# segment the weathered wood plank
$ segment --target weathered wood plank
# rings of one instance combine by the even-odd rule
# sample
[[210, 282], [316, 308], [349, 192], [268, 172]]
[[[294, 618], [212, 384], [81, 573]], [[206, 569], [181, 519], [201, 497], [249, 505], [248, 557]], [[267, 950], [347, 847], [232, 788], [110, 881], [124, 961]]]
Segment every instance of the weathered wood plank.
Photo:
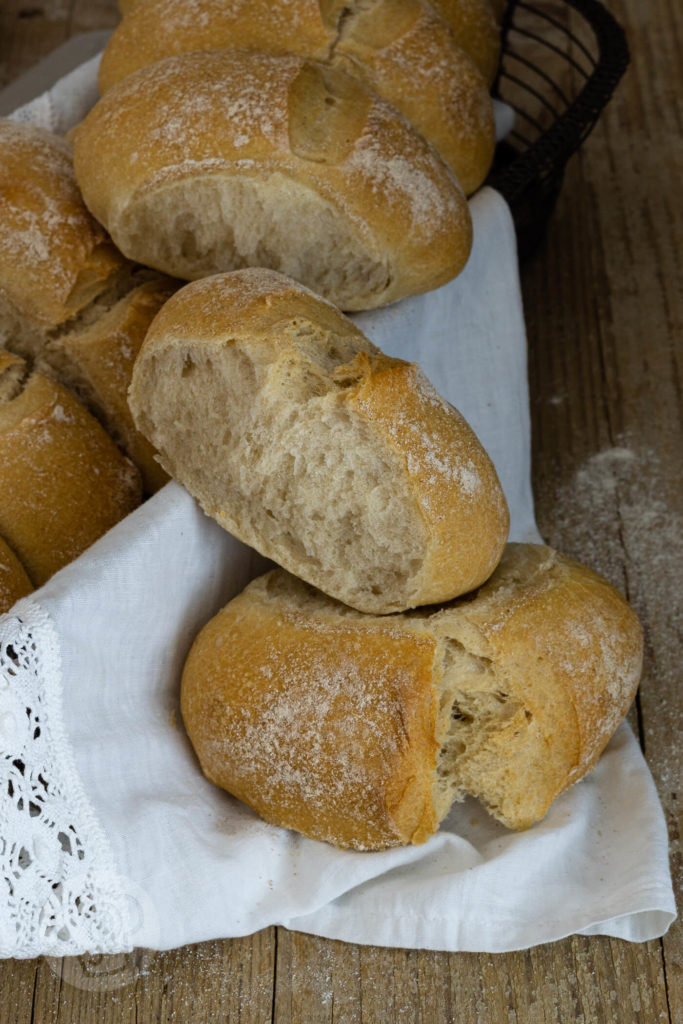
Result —
[[53, 50], [71, 35], [70, 24], [74, 0], [50, 0], [44, 3], [40, 0], [3, 0], [0, 10], [0, 89]]
[[360, 947], [279, 930], [275, 1019], [278, 1024], [340, 1024], [406, 1020], [420, 1024], [444, 1021], [468, 1024], [565, 1024], [569, 1021], [589, 1024], [666, 1024], [669, 1018], [661, 968], [661, 951], [658, 942], [635, 945], [606, 938], [572, 938], [545, 947], [503, 955], [445, 953]]

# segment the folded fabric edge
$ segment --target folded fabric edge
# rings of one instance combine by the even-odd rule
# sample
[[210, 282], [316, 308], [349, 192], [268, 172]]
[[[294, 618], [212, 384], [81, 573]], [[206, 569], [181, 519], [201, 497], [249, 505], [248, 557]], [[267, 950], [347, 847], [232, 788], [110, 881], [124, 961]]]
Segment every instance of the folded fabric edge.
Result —
[[[462, 926], [446, 915], [424, 917], [420, 915], [404, 914], [400, 923], [392, 920], [392, 928], [399, 929], [390, 935], [382, 934], [381, 927], [375, 935], [368, 932], [367, 921], [363, 920], [363, 934], [346, 920], [341, 924], [327, 908], [315, 913], [315, 922], [302, 917], [280, 922], [280, 926], [294, 931], [352, 944], [442, 952], [462, 952], [496, 954], [505, 954], [561, 941], [573, 935], [595, 936], [603, 935], [635, 943], [647, 942], [664, 936], [677, 916], [670, 892], [661, 887], [643, 889], [635, 901], [640, 905], [627, 912], [588, 924], [577, 921], [567, 923], [559, 930], [541, 925], [533, 941], [506, 931], [503, 927], [484, 941], [472, 937], [463, 932]], [[401, 934], [401, 925], [404, 918], [411, 936]], [[443, 937], [456, 927], [458, 933], [450, 939]]]

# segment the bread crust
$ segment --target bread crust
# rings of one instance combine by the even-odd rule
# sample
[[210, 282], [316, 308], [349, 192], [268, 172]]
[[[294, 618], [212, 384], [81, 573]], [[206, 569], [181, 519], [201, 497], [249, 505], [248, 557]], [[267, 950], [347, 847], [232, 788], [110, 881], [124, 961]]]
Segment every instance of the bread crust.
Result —
[[[510, 525], [507, 507], [492, 462], [461, 415], [437, 395], [417, 366], [385, 356], [338, 310], [293, 282], [271, 271], [251, 269], [197, 281], [174, 295], [155, 318], [135, 364], [129, 400], [137, 426], [159, 451], [163, 466], [197, 498], [206, 512], [237, 537], [328, 593], [364, 611], [380, 614], [454, 597], [486, 580], [501, 555]], [[250, 404], [235, 417], [230, 411], [237, 401]]]
[[301, 0], [285, 5], [265, 0], [253, 0], [247, 5], [240, 0], [203, 0], [190, 4], [185, 0], [149, 0], [121, 23], [105, 50], [98, 75], [101, 94], [133, 72], [168, 57], [198, 50], [242, 49], [324, 61], [356, 77], [403, 114], [436, 149], [455, 174], [467, 195], [476, 190], [489, 172], [495, 145], [493, 111], [486, 82], [468, 54], [457, 44], [446, 22], [419, 0], [376, 0], [371, 5], [350, 3], [326, 19], [317, 0]]
[[267, 576], [253, 584], [208, 624], [193, 645], [182, 676], [182, 716], [206, 777], [253, 807], [267, 820], [344, 847], [367, 849], [424, 841], [437, 827], [432, 801], [432, 774], [438, 751], [435, 735], [437, 693], [432, 683], [435, 644], [431, 637], [397, 629], [385, 620], [308, 615], [269, 597]]
[[[510, 545], [498, 571], [478, 592], [442, 608], [380, 618], [360, 614], [328, 598], [278, 569], [256, 580], [206, 625], [194, 642], [184, 669], [181, 688], [182, 717], [205, 775], [273, 822], [336, 845], [367, 849], [427, 840], [454, 799], [473, 791], [506, 826], [523, 829], [543, 817], [555, 797], [591, 769], [635, 695], [642, 661], [642, 635], [636, 618], [622, 597], [595, 573], [540, 545]], [[470, 729], [449, 761], [448, 719], [455, 715], [457, 728]], [[469, 694], [475, 724], [462, 724], [464, 700]], [[439, 788], [451, 773], [447, 805], [439, 807]], [[458, 667], [449, 666], [448, 653], [454, 645], [464, 655]], [[488, 705], [502, 706], [504, 711], [492, 718]]]
[[[496, 73], [500, 50], [500, 32], [490, 0], [430, 0], [425, 5], [434, 9], [447, 23], [457, 44], [467, 53], [481, 72], [488, 84], [492, 83]], [[308, 22], [312, 23], [314, 38], [321, 39], [318, 19], [330, 33], [336, 27], [344, 10], [349, 8], [348, 0], [313, 0], [309, 3], [300, 1], [294, 4], [269, 3], [270, 18], [277, 19], [278, 32], [272, 33], [273, 43], [271, 52], [299, 52], [296, 47], [302, 36], [307, 36]], [[247, 20], [243, 18], [237, 2], [232, 0], [236, 10], [235, 17], [240, 17], [239, 28], [246, 21], [244, 34], [238, 29], [234, 35], [241, 41], [231, 44], [245, 47], [261, 9], [250, 3]], [[172, 17], [185, 16], [188, 21], [194, 16], [195, 21], [206, 8], [184, 0], [175, 0]], [[128, 22], [128, 15], [144, 6], [148, 7], [153, 0], [120, 0], [119, 7]], [[140, 47], [150, 53], [147, 40], [140, 40]], [[279, 49], [287, 39], [287, 49]], [[152, 43], [153, 53], [157, 53], [156, 44]], [[278, 18], [279, 13], [285, 15], [284, 20]], [[221, 14], [219, 10], [213, 13], [220, 18]], [[112, 82], [105, 82], [106, 89]], [[292, 39], [292, 27], [296, 30]], [[308, 56], [317, 56], [311, 52]]]
[[33, 373], [17, 394], [0, 406], [0, 482], [3, 498], [0, 508], [0, 532], [18, 555], [34, 585], [40, 586], [55, 572], [73, 559], [140, 503], [141, 483], [137, 470], [119, 451], [113, 441], [67, 389], [39, 373]]
[[127, 266], [127, 261], [118, 253], [103, 229], [92, 217], [83, 203], [74, 173], [70, 146], [64, 139], [28, 124], [0, 118], [0, 339], [11, 340], [17, 333], [50, 330], [69, 320], [104, 291]]
[[[127, 256], [185, 280], [255, 262], [289, 274], [346, 309], [372, 308], [444, 284], [463, 268], [471, 248], [471, 222], [465, 198], [452, 174], [419, 135], [357, 80], [321, 65], [299, 59], [223, 51], [185, 54], [138, 71], [110, 90], [80, 125], [75, 136], [75, 170], [87, 204]], [[226, 202], [238, 204], [224, 225], [221, 221]], [[253, 214], [242, 225], [238, 215], [253, 203]]]
[[63, 332], [46, 344], [38, 364], [39, 369], [68, 386], [101, 423], [141, 472], [145, 493], [152, 494], [168, 481], [168, 476], [157, 461], [154, 448], [136, 428], [128, 404], [128, 392], [135, 359], [141, 347], [150, 324], [164, 303], [177, 288], [177, 284], [166, 278], [155, 278], [135, 287], [92, 324]]
[[501, 40], [500, 29], [495, 12], [489, 0], [427, 0], [429, 6], [433, 8], [448, 24], [456, 41], [474, 62], [489, 86], [494, 82], [500, 59]]
[[18, 600], [32, 592], [33, 586], [22, 564], [4, 539], [0, 536], [0, 614], [7, 613]]

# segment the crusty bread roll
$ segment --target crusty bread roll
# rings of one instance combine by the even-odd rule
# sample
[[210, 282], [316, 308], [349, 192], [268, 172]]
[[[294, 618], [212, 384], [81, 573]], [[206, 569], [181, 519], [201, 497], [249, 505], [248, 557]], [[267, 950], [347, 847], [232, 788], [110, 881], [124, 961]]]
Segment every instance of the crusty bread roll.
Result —
[[21, 598], [33, 592], [33, 585], [20, 561], [4, 539], [0, 536], [0, 614], [6, 613]]
[[240, 0], [148, 0], [143, 4], [136, 5], [115, 30], [104, 51], [98, 74], [99, 91], [102, 95], [118, 82], [135, 71], [168, 57], [197, 50], [239, 49], [261, 51], [283, 55], [297, 55], [317, 60], [325, 60], [329, 57], [335, 34], [333, 25], [323, 18], [318, 0], [295, 0], [294, 4], [278, 0], [249, 0], [248, 4]]
[[66, 388], [38, 373], [29, 374], [15, 356], [0, 352], [0, 533], [13, 548], [34, 584], [40, 586], [56, 571], [83, 551], [138, 504], [141, 496], [141, 482], [137, 470], [121, 453], [99, 424]]
[[135, 427], [127, 398], [134, 362], [149, 327], [155, 315], [177, 287], [177, 282], [159, 276], [137, 286], [91, 324], [75, 326], [48, 341], [38, 362], [38, 368], [67, 386], [98, 419], [141, 472], [146, 493], [153, 493], [168, 481], [168, 476], [156, 460], [154, 449]]
[[493, 464], [463, 417], [437, 394], [416, 365], [385, 356], [335, 307], [275, 272], [255, 268], [205, 279], [182, 288], [167, 302], [153, 322], [135, 364], [129, 401], [137, 426], [159, 452], [162, 465], [198, 499], [203, 509], [238, 538], [328, 593], [363, 611], [384, 613], [451, 598], [480, 584], [494, 570], [508, 536], [508, 511]]
[[466, 194], [471, 194], [483, 183], [492, 163], [495, 147], [495, 123], [487, 83], [467, 53], [455, 43], [446, 23], [419, 0], [375, 0], [373, 4], [357, 3], [354, 17], [344, 16], [334, 50], [333, 63], [361, 79], [379, 95], [395, 106], [428, 140], [454, 172]]
[[28, 124], [0, 118], [0, 344], [32, 355], [41, 345], [46, 332], [68, 321], [94, 301], [128, 271], [128, 262], [116, 250], [102, 228], [91, 216], [83, 203], [75, 178], [69, 144], [59, 137]]
[[257, 810], [266, 820], [343, 847], [371, 849], [426, 841], [455, 801], [471, 793], [505, 826], [524, 829], [544, 816], [554, 798], [591, 769], [632, 701], [640, 674], [643, 641], [637, 619], [619, 593], [596, 574], [542, 546], [510, 545], [493, 577], [477, 593], [440, 608], [381, 618], [364, 616], [328, 598], [279, 569], [256, 580], [203, 628], [192, 647], [182, 675], [181, 705], [184, 722], [205, 776]]
[[[428, 4], [448, 23], [456, 43], [469, 55], [489, 83], [493, 81], [497, 67], [500, 48], [499, 30], [490, 0], [428, 0]], [[269, 17], [277, 26], [277, 38], [281, 41], [281, 52], [299, 52], [286, 40], [308, 38], [313, 25], [318, 26], [317, 8], [324, 22], [336, 25], [344, 12], [354, 9], [348, 0], [310, 0], [311, 16], [305, 17], [303, 3], [299, 0], [294, 4], [281, 0], [270, 0]], [[180, 11], [187, 22], [199, 20], [195, 0], [176, 0], [174, 19]], [[121, 15], [127, 15], [144, 5], [148, 6], [154, 0], [119, 0]], [[243, 5], [251, 23], [255, 24], [258, 9], [251, 1]], [[243, 47], [252, 46], [241, 39], [238, 45]], [[156, 23], [153, 34], [161, 27]], [[231, 0], [235, 6], [239, 0]]]
[[75, 131], [75, 170], [87, 204], [127, 256], [177, 277], [191, 279], [246, 265], [266, 265], [290, 275], [347, 310], [370, 308], [439, 286], [454, 277], [466, 263], [471, 244], [471, 224], [466, 200], [451, 173], [422, 138], [407, 123], [356, 80], [340, 72], [302, 59], [222, 51], [185, 54], [140, 70], [113, 87]]
[[419, 0], [376, 0], [339, 5], [333, 11], [317, 0], [300, 0], [285, 4], [271, 0], [204, 0], [150, 0], [122, 21], [105, 50], [100, 67], [99, 82], [102, 93], [139, 68], [184, 52], [241, 48], [326, 61], [362, 80], [379, 96], [393, 105], [431, 142], [456, 175], [467, 195], [480, 186], [489, 170], [495, 145], [493, 110], [486, 82], [466, 52], [456, 44], [446, 22]]

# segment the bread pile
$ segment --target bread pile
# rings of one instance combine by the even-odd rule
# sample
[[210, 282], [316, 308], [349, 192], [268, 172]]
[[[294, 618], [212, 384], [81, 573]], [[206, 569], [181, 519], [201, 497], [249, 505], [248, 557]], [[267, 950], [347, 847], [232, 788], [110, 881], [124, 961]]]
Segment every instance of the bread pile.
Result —
[[1, 573], [0, 610], [7, 611], [18, 597], [41, 585], [139, 504], [144, 492], [150, 493], [168, 479], [154, 459], [150, 444], [136, 431], [126, 399], [134, 359], [150, 321], [176, 284], [127, 261], [85, 207], [75, 179], [70, 146], [65, 140], [27, 124], [0, 119], [0, 476], [3, 498], [0, 508]]
[[332, 304], [271, 270], [245, 269], [187, 284], [168, 301], [152, 324], [134, 366], [129, 401], [138, 427], [157, 449], [162, 463], [218, 523], [282, 567], [253, 582], [200, 631], [184, 667], [181, 694], [182, 716], [205, 775], [273, 822], [341, 846], [369, 849], [426, 841], [457, 799], [472, 793], [506, 826], [523, 829], [542, 817], [557, 795], [591, 769], [633, 698], [640, 674], [642, 643], [639, 623], [622, 597], [599, 576], [542, 546], [507, 545], [508, 511], [491, 461], [460, 414], [440, 398], [416, 366], [384, 355]]
[[[103, 58], [100, 79], [103, 98], [75, 133], [75, 169], [70, 143], [39, 129], [5, 120], [0, 126], [0, 346], [18, 358], [4, 363], [5, 394], [1, 417], [8, 498], [0, 527], [37, 586], [167, 479], [148, 440], [135, 428], [126, 399], [133, 363], [152, 318], [178, 285], [167, 274], [191, 280], [242, 263], [276, 266], [349, 309], [368, 308], [443, 284], [463, 268], [471, 246], [471, 219], [460, 182], [469, 192], [483, 181], [493, 152], [493, 123], [488, 88], [498, 57], [498, 31], [487, 0], [441, 0], [434, 6], [411, 0], [384, 0], [348, 6], [327, 0], [259, 1], [148, 0], [132, 5]], [[63, 474], [59, 451], [72, 451], [67, 478]]]
[[465, 266], [472, 241], [467, 196], [483, 182], [493, 153], [493, 122], [488, 90], [498, 59], [498, 33], [488, 0], [269, 0], [127, 0], [125, 17], [101, 60], [101, 99], [74, 133], [73, 165], [69, 143], [29, 126], [0, 120], [0, 609], [41, 584], [172, 476], [184, 485], [219, 524], [282, 567], [255, 581], [200, 632], [187, 659], [182, 682], [182, 714], [205, 775], [274, 822], [337, 845], [368, 849], [426, 841], [457, 799], [472, 793], [506, 826], [523, 829], [544, 815], [555, 797], [591, 769], [632, 699], [640, 672], [642, 641], [637, 620], [619, 594], [589, 570], [542, 546], [508, 545], [508, 509], [491, 460], [462, 416], [438, 395], [417, 366], [383, 354], [340, 312], [372, 308], [445, 284]]
[[102, 98], [74, 134], [76, 174], [87, 206], [128, 258], [187, 281], [246, 266], [265, 266], [290, 276], [347, 311], [372, 308], [440, 286], [462, 271], [471, 248], [471, 222], [465, 196], [479, 188], [488, 173], [495, 146], [493, 111], [488, 89], [499, 58], [499, 32], [488, 0], [375, 0], [342, 4], [336, 0], [149, 0], [125, 6], [126, 14], [103, 55], [99, 79]]

